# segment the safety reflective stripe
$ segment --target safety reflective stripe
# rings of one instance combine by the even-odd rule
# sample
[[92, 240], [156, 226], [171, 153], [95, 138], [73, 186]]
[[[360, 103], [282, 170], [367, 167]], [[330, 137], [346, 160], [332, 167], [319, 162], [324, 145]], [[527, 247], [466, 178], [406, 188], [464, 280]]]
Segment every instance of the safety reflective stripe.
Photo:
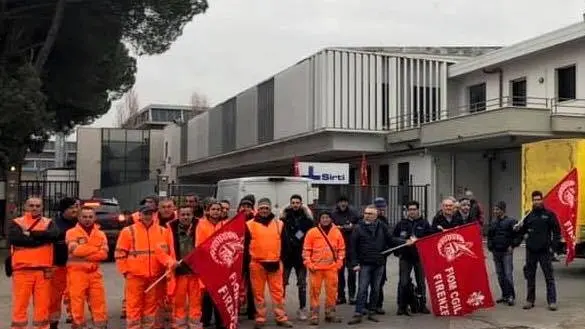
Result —
[[115, 249], [115, 253], [114, 255], [115, 259], [123, 259], [128, 257], [129, 251], [124, 249], [118, 248]]
[[148, 250], [133, 250], [128, 252], [128, 256], [132, 256], [145, 255], [154, 254], [154, 251]]
[[28, 322], [27, 321], [21, 322], [14, 322], [14, 320], [11, 324], [11, 327], [14, 328], [26, 328], [28, 324]]

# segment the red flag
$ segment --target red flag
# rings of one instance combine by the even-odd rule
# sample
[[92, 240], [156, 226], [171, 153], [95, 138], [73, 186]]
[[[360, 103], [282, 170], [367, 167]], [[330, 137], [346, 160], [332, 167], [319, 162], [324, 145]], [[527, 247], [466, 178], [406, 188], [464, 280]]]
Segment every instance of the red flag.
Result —
[[295, 156], [293, 162], [293, 176], [298, 177], [302, 176], [301, 175], [300, 170], [300, 165], [298, 159], [299, 158]]
[[578, 208], [578, 170], [574, 168], [545, 196], [544, 201], [545, 208], [555, 213], [559, 224], [562, 236], [565, 241], [567, 253], [566, 256], [566, 266], [575, 259], [576, 235], [576, 220]]
[[227, 329], [233, 329], [238, 328], [238, 316], [240, 305], [240, 295], [241, 289], [246, 216], [244, 212], [240, 212], [192, 252], [193, 257], [185, 257], [183, 261], [197, 272], [220, 313], [223, 322]]
[[437, 316], [460, 316], [468, 314], [480, 309], [494, 307], [494, 303], [491, 291], [485, 261], [480, 227], [475, 222], [420, 239], [415, 243], [420, 256], [429, 289], [433, 313]]
[[360, 186], [363, 187], [367, 187], [368, 185], [368, 172], [366, 156], [362, 154], [362, 158], [360, 166]]

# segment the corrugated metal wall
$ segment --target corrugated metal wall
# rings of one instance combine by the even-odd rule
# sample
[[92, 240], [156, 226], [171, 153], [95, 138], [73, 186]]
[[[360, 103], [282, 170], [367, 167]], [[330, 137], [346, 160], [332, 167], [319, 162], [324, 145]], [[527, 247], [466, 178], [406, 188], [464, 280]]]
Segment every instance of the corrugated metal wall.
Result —
[[217, 155], [222, 153], [224, 127], [222, 118], [223, 110], [223, 106], [221, 105], [207, 111], [209, 114], [209, 127], [207, 141], [208, 139], [209, 156]]
[[265, 143], [273, 141], [274, 137], [274, 78], [272, 78], [258, 85], [258, 140], [257, 144]]
[[257, 107], [258, 99], [258, 91], [257, 87], [249, 89], [237, 96], [236, 101], [236, 148], [238, 149], [256, 145], [257, 144], [258, 128], [258, 111]]
[[236, 97], [234, 97], [229, 100], [223, 104], [222, 119], [222, 153], [227, 153], [235, 150], [236, 146], [236, 105], [237, 107]]

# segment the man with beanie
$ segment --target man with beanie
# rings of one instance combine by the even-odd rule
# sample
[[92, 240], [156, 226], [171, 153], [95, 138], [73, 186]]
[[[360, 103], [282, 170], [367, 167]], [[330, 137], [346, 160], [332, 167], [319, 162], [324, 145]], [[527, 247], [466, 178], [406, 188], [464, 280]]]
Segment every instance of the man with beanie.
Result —
[[271, 201], [267, 198], [263, 198], [258, 201], [258, 212], [254, 218], [246, 223], [247, 227], [245, 242], [245, 252], [248, 256], [245, 262], [249, 264], [250, 275], [254, 300], [256, 306], [255, 329], [263, 328], [267, 320], [266, 315], [265, 288], [267, 284], [272, 300], [273, 309], [278, 326], [290, 328], [294, 325], [289, 321], [285, 311], [284, 298], [283, 273], [283, 266], [281, 260], [283, 223], [273, 214]]
[[516, 219], [511, 218], [506, 215], [506, 203], [500, 200], [493, 208], [493, 214], [495, 218], [490, 224], [487, 235], [488, 241], [488, 249], [492, 254], [500, 288], [503, 296], [496, 303], [506, 303], [510, 306], [515, 305], [515, 293], [513, 275], [513, 250], [517, 241], [516, 234], [514, 227], [517, 223]]
[[76, 226], [79, 207], [77, 200], [73, 198], [67, 197], [59, 201], [59, 211], [54, 220], [55, 224], [59, 231], [58, 239], [54, 245], [54, 264], [55, 268], [51, 282], [51, 294], [50, 307], [49, 311], [50, 315], [51, 329], [57, 329], [59, 321], [61, 317], [61, 310], [62, 304], [65, 304], [67, 315], [67, 323], [72, 323], [69, 296], [67, 289], [67, 271], [66, 266], [69, 252], [65, 240], [67, 231]]
[[[359, 213], [349, 206], [349, 201], [347, 197], [343, 196], [338, 198], [336, 208], [332, 211], [331, 216], [335, 225], [341, 229], [344, 237], [345, 245], [347, 250], [351, 250], [351, 235], [360, 218]], [[355, 304], [356, 300], [356, 274], [351, 267], [351, 254], [348, 252], [345, 262], [345, 266], [339, 270], [337, 304], [344, 304], [347, 302], [345, 290], [346, 282], [345, 273], [347, 268], [347, 285], [350, 304]]]
[[282, 258], [284, 266], [284, 285], [286, 294], [286, 287], [289, 282], [290, 275], [294, 269], [297, 282], [299, 305], [299, 309], [297, 312], [298, 319], [304, 321], [308, 319], [307, 310], [306, 312], [307, 294], [307, 270], [303, 263], [302, 253], [304, 240], [307, 233], [314, 225], [312, 216], [307, 207], [303, 205], [301, 196], [297, 194], [290, 196], [290, 204], [283, 211], [281, 218], [284, 224], [283, 237], [283, 247]]

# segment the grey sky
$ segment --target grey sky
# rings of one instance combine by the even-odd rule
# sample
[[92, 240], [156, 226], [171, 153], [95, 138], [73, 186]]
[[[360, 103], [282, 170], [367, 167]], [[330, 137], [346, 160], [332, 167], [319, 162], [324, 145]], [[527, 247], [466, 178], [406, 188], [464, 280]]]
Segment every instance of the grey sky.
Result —
[[[207, 95], [213, 106], [267, 78], [322, 48], [330, 46], [508, 45], [580, 21], [585, 7], [585, 0], [409, 0], [405, 1], [377, 0], [209, 0], [210, 6], [206, 14], [198, 16], [185, 28], [184, 33], [167, 53], [160, 56], [144, 57], [139, 59], [136, 89], [141, 107], [151, 103], [188, 104], [193, 90]], [[113, 109], [93, 125], [103, 127], [113, 125], [115, 116]]]

